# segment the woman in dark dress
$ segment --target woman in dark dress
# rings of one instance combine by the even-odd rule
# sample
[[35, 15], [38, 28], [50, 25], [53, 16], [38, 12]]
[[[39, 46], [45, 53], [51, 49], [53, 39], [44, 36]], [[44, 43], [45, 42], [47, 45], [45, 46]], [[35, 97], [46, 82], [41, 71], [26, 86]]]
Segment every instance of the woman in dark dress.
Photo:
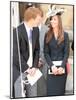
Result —
[[48, 32], [46, 33], [44, 41], [44, 55], [47, 62], [49, 66], [48, 68], [47, 83], [47, 95], [50, 96], [64, 95], [65, 91], [66, 80], [67, 76], [66, 65], [69, 54], [69, 41], [68, 34], [65, 32], [63, 30], [61, 18], [61, 12], [58, 12], [54, 14], [51, 16], [50, 14], [50, 28]]

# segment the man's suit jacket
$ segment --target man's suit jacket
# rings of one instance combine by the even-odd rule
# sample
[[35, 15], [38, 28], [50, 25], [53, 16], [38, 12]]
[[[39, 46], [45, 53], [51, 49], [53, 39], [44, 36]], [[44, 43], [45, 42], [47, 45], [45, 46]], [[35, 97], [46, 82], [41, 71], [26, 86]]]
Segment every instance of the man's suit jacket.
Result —
[[[22, 23], [22, 24], [18, 26], [18, 30], [19, 42], [20, 49], [21, 63], [22, 72], [23, 72], [28, 69], [29, 65], [27, 63], [29, 56], [29, 47], [28, 38], [25, 26], [24, 27], [24, 23]], [[14, 29], [13, 34], [13, 73], [14, 77], [13, 75], [14, 81], [15, 81], [19, 75], [20, 74], [19, 70], [20, 72], [19, 61], [18, 49], [17, 38], [16, 33], [16, 29]], [[39, 54], [39, 29], [37, 28], [33, 28], [32, 37], [32, 46], [33, 58], [33, 62], [32, 67], [37, 67], [38, 66]]]
[[44, 55], [48, 64], [50, 67], [50, 69], [53, 64], [52, 61], [58, 61], [62, 60], [62, 62], [61, 67], [65, 68], [67, 61], [67, 60], [69, 56], [69, 38], [67, 33], [65, 31], [64, 33], [64, 40], [59, 46], [58, 43], [58, 39], [57, 41], [53, 35], [53, 38], [48, 42], [50, 43], [46, 44], [46, 37], [45, 35], [44, 46]]

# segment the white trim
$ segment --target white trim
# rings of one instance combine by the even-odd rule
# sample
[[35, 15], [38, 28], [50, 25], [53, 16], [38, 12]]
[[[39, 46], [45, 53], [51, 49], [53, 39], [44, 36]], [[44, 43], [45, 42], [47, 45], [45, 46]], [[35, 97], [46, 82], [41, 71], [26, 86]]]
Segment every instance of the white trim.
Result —
[[63, 61], [53, 61], [53, 64], [56, 66], [61, 66], [62, 62]]

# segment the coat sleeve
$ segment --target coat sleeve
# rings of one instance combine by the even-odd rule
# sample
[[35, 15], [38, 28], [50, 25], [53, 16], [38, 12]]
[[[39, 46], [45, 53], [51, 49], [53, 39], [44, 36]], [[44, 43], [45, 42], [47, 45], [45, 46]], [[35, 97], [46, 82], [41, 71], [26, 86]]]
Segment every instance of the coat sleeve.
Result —
[[47, 43], [46, 42], [46, 36], [45, 34], [44, 43], [44, 56], [46, 60], [46, 61], [50, 68], [52, 68], [50, 67], [54, 65], [53, 64], [51, 60], [51, 57], [49, 55], [49, 47]]
[[66, 66], [67, 60], [69, 56], [69, 40], [68, 33], [65, 33], [64, 36], [64, 48], [63, 52], [64, 56], [61, 67], [65, 68], [64, 67]]
[[[19, 59], [18, 50], [17, 37], [16, 33], [16, 29], [14, 29], [13, 32], [13, 66], [15, 64], [18, 70], [20, 70]], [[20, 52], [21, 64], [22, 72], [23, 72], [29, 67], [21, 54]], [[18, 35], [19, 39], [19, 47], [20, 45], [20, 41], [21, 37], [19, 33]]]

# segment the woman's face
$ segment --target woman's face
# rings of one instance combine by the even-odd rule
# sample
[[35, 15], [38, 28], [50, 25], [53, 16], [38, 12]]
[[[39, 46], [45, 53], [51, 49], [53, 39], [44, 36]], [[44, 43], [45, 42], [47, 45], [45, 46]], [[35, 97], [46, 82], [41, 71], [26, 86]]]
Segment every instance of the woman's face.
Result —
[[52, 17], [50, 21], [51, 23], [52, 28], [54, 28], [58, 27], [58, 16], [56, 15]]

